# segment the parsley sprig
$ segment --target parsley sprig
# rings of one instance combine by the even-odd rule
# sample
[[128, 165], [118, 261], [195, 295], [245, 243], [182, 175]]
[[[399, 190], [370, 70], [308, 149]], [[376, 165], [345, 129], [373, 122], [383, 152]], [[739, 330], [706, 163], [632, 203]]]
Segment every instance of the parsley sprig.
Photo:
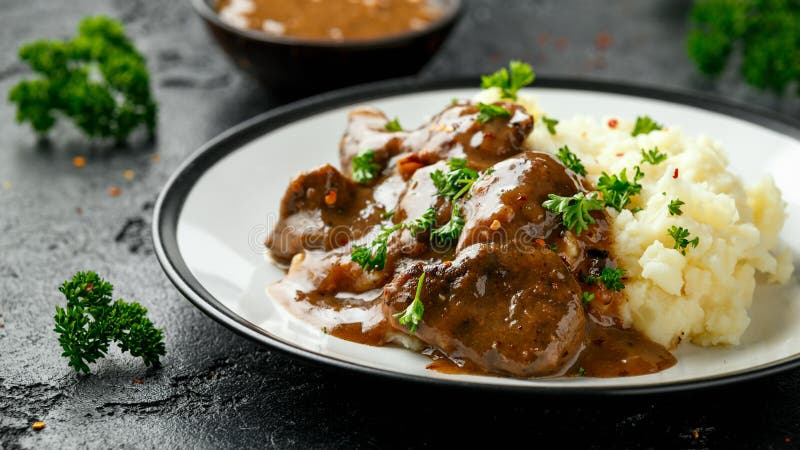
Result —
[[418, 218], [389, 226], [383, 226], [377, 236], [369, 244], [356, 246], [353, 249], [351, 253], [351, 260], [367, 270], [384, 270], [388, 252], [388, 241], [392, 234], [397, 231], [403, 229], [408, 229], [414, 234], [418, 234], [426, 231], [434, 226], [436, 222], [436, 212], [434, 208], [430, 207]]
[[404, 311], [394, 314], [393, 317], [398, 319], [398, 322], [402, 325], [412, 325], [408, 333], [413, 335], [418, 327], [424, 313], [424, 305], [421, 300], [421, 293], [425, 278], [425, 272], [423, 272], [419, 278], [414, 299]]
[[481, 82], [481, 88], [486, 89], [494, 87], [500, 88], [501, 92], [501, 98], [516, 100], [519, 89], [532, 83], [535, 79], [535, 75], [530, 65], [513, 59], [509, 64], [509, 69], [502, 68], [490, 75], [483, 76]]
[[658, 123], [653, 120], [648, 116], [638, 116], [634, 128], [631, 134], [632, 136], [636, 136], [642, 134], [648, 134], [653, 131], [662, 130], [662, 125]]
[[549, 133], [549, 134], [554, 135], [556, 134], [556, 126], [559, 122], [557, 119], [549, 118], [546, 116], [542, 116], [542, 121], [545, 125]]
[[576, 173], [583, 176], [587, 174], [586, 170], [581, 161], [575, 154], [570, 151], [569, 147], [566, 145], [558, 149], [556, 156], [564, 165], [566, 167]]
[[603, 200], [606, 206], [609, 206], [621, 211], [630, 203], [631, 197], [640, 193], [643, 186], [637, 182], [644, 177], [638, 165], [634, 167], [635, 172], [632, 180], [628, 180], [626, 169], [622, 170], [619, 175], [609, 175], [605, 172], [602, 173], [597, 183], [597, 189], [603, 196]]
[[622, 280], [624, 278], [625, 270], [621, 268], [612, 269], [610, 268], [604, 268], [601, 272], [599, 276], [589, 275], [584, 280], [589, 283], [593, 283], [598, 281], [603, 283], [608, 290], [619, 291], [623, 290], [625, 286]]
[[593, 192], [586, 196], [582, 191], [570, 197], [565, 197], [554, 194], [548, 194], [549, 200], [543, 202], [542, 206], [546, 209], [562, 215], [562, 221], [563, 225], [577, 234], [588, 229], [590, 224], [594, 224], [596, 220], [591, 216], [590, 211], [599, 210], [603, 209], [603, 202], [597, 197], [597, 193]]
[[147, 310], [136, 302], [126, 302], [121, 299], [112, 302], [113, 286], [101, 278], [93, 271], [75, 273], [71, 281], [65, 281], [59, 289], [67, 299], [66, 308], [56, 306], [55, 323], [54, 331], [59, 335], [58, 340], [63, 349], [62, 356], [69, 358], [69, 363], [76, 371], [88, 373], [90, 369], [88, 365], [105, 356], [112, 341], [116, 342], [122, 352], [128, 351], [135, 357], [141, 357], [146, 366], [159, 364], [159, 357], [165, 354], [162, 330], [157, 328], [146, 316]]
[[690, 235], [689, 230], [685, 228], [674, 225], [668, 229], [667, 234], [674, 239], [675, 243], [673, 248], [679, 250], [682, 255], [686, 255], [686, 251], [689, 245], [690, 246], [695, 249], [699, 243], [699, 236], [692, 239], [688, 239]]
[[374, 162], [375, 153], [374, 150], [369, 149], [361, 152], [353, 158], [353, 180], [361, 184], [369, 183], [376, 178], [382, 166]]
[[492, 104], [478, 103], [477, 105], [479, 112], [477, 116], [477, 120], [482, 123], [486, 123], [490, 121], [495, 118], [499, 118], [510, 117], [510, 112], [501, 106]]
[[596, 295], [588, 292], [584, 291], [582, 293], [582, 301], [585, 307], [586, 306], [590, 303], [590, 302], [594, 300], [595, 296]]
[[448, 161], [449, 170], [446, 174], [439, 169], [431, 173], [431, 178], [439, 194], [447, 199], [451, 204], [451, 217], [448, 223], [432, 232], [431, 237], [442, 242], [453, 242], [457, 240], [465, 224], [456, 200], [468, 194], [475, 182], [481, 176], [478, 172], [467, 167], [467, 160], [459, 158], [454, 158]]
[[643, 149], [641, 150], [642, 156], [641, 164], [648, 163], [652, 165], [656, 165], [666, 160], [667, 158], [667, 154], [659, 152], [658, 147], [654, 147], [654, 148], [646, 151]]

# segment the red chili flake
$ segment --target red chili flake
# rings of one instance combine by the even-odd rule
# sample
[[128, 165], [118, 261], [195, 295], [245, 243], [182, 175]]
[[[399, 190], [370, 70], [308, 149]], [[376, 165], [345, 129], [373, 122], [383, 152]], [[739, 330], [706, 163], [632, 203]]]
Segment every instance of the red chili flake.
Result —
[[484, 135], [484, 139], [491, 140], [496, 138], [495, 134], [490, 132], [485, 132]]
[[517, 201], [522, 202], [526, 201], [527, 199], [527, 197], [525, 195], [521, 194], [517, 196]]
[[611, 46], [612, 42], [612, 37], [610, 33], [606, 32], [601, 32], [596, 35], [595, 40], [595, 45], [598, 50], [606, 50]]
[[346, 238], [343, 237], [339, 239], [339, 245], [344, 245], [348, 242]]
[[72, 159], [72, 163], [74, 167], [80, 168], [85, 166], [86, 162], [86, 161], [85, 157], [81, 156], [77, 156]]
[[108, 194], [113, 197], [116, 197], [120, 195], [121, 193], [121, 189], [117, 187], [110, 187], [108, 191]]
[[324, 201], [326, 205], [330, 206], [335, 204], [337, 199], [337, 194], [335, 190], [331, 190], [324, 196]]
[[133, 378], [132, 381], [137, 384], [143, 384], [143, 380], [142, 380], [138, 378]]
[[607, 124], [609, 128], [616, 128], [618, 124], [618, 120], [615, 118], [611, 118], [613, 119], [609, 119]]
[[540, 46], [544, 46], [548, 44], [550, 38], [549, 34], [545, 32], [542, 32], [537, 35], [537, 42]]
[[679, 169], [677, 168], [675, 168], [674, 171], [672, 178], [675, 179], [677, 179], [679, 175]]
[[535, 238], [535, 243], [541, 247], [545, 247], [546, 246], [546, 242], [542, 239], [541, 238], [537, 238], [536, 240]]

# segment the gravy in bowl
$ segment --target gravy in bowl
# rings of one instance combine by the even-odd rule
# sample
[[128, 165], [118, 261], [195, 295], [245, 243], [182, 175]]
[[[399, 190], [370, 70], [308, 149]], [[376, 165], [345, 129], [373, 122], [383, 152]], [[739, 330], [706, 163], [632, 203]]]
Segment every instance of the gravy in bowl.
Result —
[[237, 27], [260, 31], [271, 35], [333, 41], [362, 40], [400, 34], [410, 31], [423, 29], [443, 15], [442, 8], [427, 0], [219, 0], [215, 7], [223, 20]]

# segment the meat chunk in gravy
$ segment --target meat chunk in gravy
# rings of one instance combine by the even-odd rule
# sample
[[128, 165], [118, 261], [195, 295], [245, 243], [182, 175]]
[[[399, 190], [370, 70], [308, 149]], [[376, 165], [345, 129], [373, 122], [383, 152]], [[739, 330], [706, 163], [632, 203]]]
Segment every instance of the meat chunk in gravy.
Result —
[[373, 200], [373, 191], [369, 189], [355, 184], [331, 165], [325, 165], [317, 169], [300, 174], [292, 180], [282, 200], [280, 211], [280, 219], [266, 241], [266, 245], [273, 257], [280, 262], [288, 263], [294, 255], [306, 250], [329, 250], [342, 246], [366, 233], [372, 226], [380, 222], [384, 207]]
[[361, 107], [350, 113], [347, 128], [340, 144], [340, 156], [344, 174], [352, 175], [352, 159], [366, 149], [374, 152], [373, 161], [379, 165], [382, 171], [391, 170], [396, 166], [402, 176], [407, 180], [416, 169], [450, 158], [466, 158], [474, 169], [482, 170], [508, 157], [521, 152], [523, 143], [533, 128], [533, 119], [521, 106], [511, 103], [497, 102], [510, 113], [507, 117], [497, 117], [485, 122], [478, 120], [480, 109], [472, 103], [459, 103], [448, 107], [415, 130], [390, 132], [385, 129], [389, 121], [385, 114], [373, 108]]
[[585, 331], [585, 322], [580, 298], [581, 288], [555, 253], [547, 249], [521, 250], [513, 246], [489, 244], [476, 244], [461, 251], [453, 262], [431, 265], [418, 264], [397, 275], [384, 289], [384, 310], [393, 327], [408, 330], [392, 316], [404, 310], [414, 298], [419, 277], [425, 273], [420, 299], [424, 305], [424, 315], [415, 333], [418, 338], [442, 351], [452, 360], [465, 363], [485, 371], [523, 377], [552, 375], [564, 372], [581, 352]]

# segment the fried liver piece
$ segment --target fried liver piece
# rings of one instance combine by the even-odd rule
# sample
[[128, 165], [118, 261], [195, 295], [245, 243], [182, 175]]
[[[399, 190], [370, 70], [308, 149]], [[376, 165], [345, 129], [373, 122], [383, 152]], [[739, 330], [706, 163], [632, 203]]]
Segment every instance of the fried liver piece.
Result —
[[477, 244], [461, 250], [453, 262], [428, 265], [418, 263], [397, 274], [383, 289], [384, 313], [393, 328], [408, 330], [409, 326], [401, 325], [393, 315], [403, 311], [414, 299], [419, 278], [425, 272], [420, 299], [424, 306], [424, 314], [414, 335], [458, 363], [467, 364], [482, 371], [524, 377], [555, 375], [563, 373], [583, 349], [586, 324], [581, 302], [581, 288], [557, 254], [546, 249], [520, 249], [512, 245]]
[[325, 165], [311, 171], [302, 173], [292, 180], [282, 200], [279, 220], [265, 243], [273, 258], [281, 262], [288, 263], [294, 255], [305, 250], [330, 250], [344, 245], [351, 241], [359, 238], [373, 226], [381, 221], [381, 214], [384, 210], [383, 206], [373, 201], [373, 190], [355, 184], [330, 165]]

